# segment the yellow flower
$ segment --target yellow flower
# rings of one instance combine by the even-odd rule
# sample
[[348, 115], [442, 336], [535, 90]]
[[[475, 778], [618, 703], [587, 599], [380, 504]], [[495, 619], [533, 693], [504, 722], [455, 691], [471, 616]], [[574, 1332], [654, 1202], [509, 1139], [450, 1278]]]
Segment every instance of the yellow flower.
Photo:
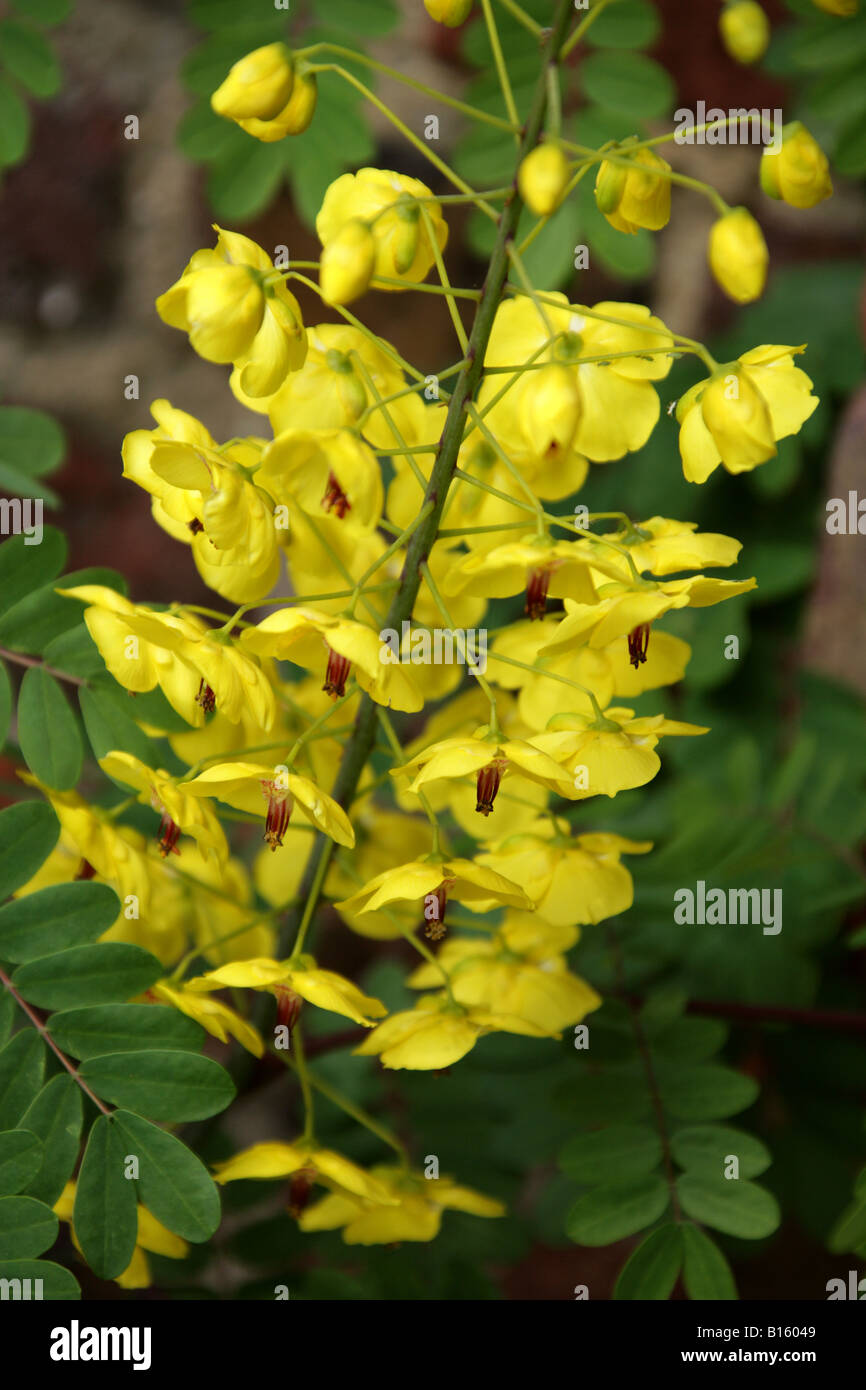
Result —
[[[173, 649], [177, 638], [197, 639], [206, 630], [201, 620], [191, 615], [158, 614], [143, 605], [136, 605], [114, 590], [104, 586], [85, 585], [69, 589], [58, 588], [57, 593], [86, 602], [84, 617], [87, 628], [109, 671], [124, 688], [134, 693], [150, 691], [159, 686], [172, 706], [189, 724], [199, 726], [204, 723], [205, 711], [200, 699], [201, 677]], [[158, 619], [162, 626], [158, 629], [148, 625], [151, 619]]]
[[827, 157], [819, 145], [801, 122], [795, 121], [783, 127], [781, 134], [781, 147], [775, 151], [771, 145], [765, 148], [761, 158], [760, 175], [762, 187], [768, 195], [798, 208], [810, 208], [832, 195], [833, 189]]
[[[316, 231], [325, 250], [350, 221], [359, 220], [368, 224], [376, 244], [375, 275], [412, 284], [422, 282], [436, 260], [417, 200], [422, 200], [440, 251], [444, 249], [448, 236], [448, 229], [430, 189], [420, 181], [392, 171], [366, 168], [342, 175], [327, 190], [316, 221]], [[384, 284], [379, 288], [393, 290], [403, 287]]]
[[755, 0], [734, 0], [722, 9], [719, 20], [720, 32], [725, 49], [737, 61], [743, 64], [756, 63], [765, 53], [770, 39], [770, 25], [764, 10]]
[[635, 718], [633, 710], [612, 706], [599, 715], [591, 717], [571, 713], [554, 716], [545, 732], [537, 736], [536, 742], [573, 774], [572, 798], [581, 799], [598, 795], [614, 796], [620, 791], [642, 786], [654, 778], [662, 764], [654, 748], [663, 735], [696, 736], [710, 731], [704, 727], [666, 719], [663, 715]]
[[376, 241], [368, 224], [358, 219], [351, 219], [338, 230], [324, 247], [320, 264], [320, 285], [323, 301], [333, 305], [346, 305], [358, 298], [368, 289], [375, 270], [377, 255]]
[[748, 303], [760, 297], [766, 282], [769, 254], [761, 228], [746, 208], [738, 207], [727, 212], [714, 223], [711, 229], [708, 246], [708, 257], [710, 268], [717, 282], [727, 295], [738, 303]]
[[[559, 362], [576, 378], [582, 407], [571, 448], [579, 455], [601, 463], [641, 448], [659, 419], [659, 397], [650, 382], [664, 378], [670, 370], [673, 340], [668, 330], [645, 306], [611, 301], [598, 302], [591, 310], [569, 305], [564, 295], [557, 292], [545, 295], [544, 313], [526, 296], [506, 301], [498, 308], [485, 360], [485, 367], [518, 367], [527, 362]], [[515, 408], [530, 373], [525, 371], [484, 419], [504, 446], [510, 448]], [[503, 387], [503, 373], [484, 381], [479, 398], [482, 409]]]
[[344, 1243], [350, 1245], [398, 1244], [406, 1241], [427, 1242], [439, 1234], [443, 1211], [450, 1209], [486, 1218], [495, 1218], [505, 1214], [504, 1204], [455, 1183], [444, 1175], [436, 1178], [385, 1165], [372, 1168], [370, 1174], [386, 1184], [393, 1201], [388, 1204], [330, 1193], [305, 1210], [298, 1222], [301, 1231], [310, 1232], [341, 1229]]
[[164, 770], [150, 768], [133, 755], [123, 751], [112, 751], [99, 760], [100, 768], [112, 779], [139, 792], [138, 800], [162, 815], [159, 844], [162, 857], [178, 852], [177, 843], [181, 834], [187, 834], [195, 840], [203, 858], [210, 852], [223, 860], [228, 857], [229, 849], [221, 827], [209, 804], [198, 798], [189, 796], [185, 787]]
[[561, 146], [555, 141], [547, 141], [533, 149], [522, 161], [518, 173], [518, 189], [523, 200], [533, 213], [541, 217], [549, 216], [559, 207], [570, 179], [570, 166]]
[[[422, 856], [429, 844], [429, 826], [426, 820], [416, 819], [404, 813], [384, 810], [378, 807], [360, 816], [363, 832], [356, 855], [348, 856], [336, 855], [326, 881], [325, 892], [330, 899], [347, 898], [360, 883], [384, 872], [406, 853]], [[342, 905], [340, 913], [347, 926], [357, 934], [376, 940], [396, 940], [417, 925], [417, 909], [398, 903], [384, 910], [359, 912]], [[257, 880], [259, 890], [268, 901], [272, 901], [269, 889], [273, 880], [269, 875]], [[275, 871], [283, 861], [281, 857], [269, 857], [260, 864], [264, 872], [273, 864]], [[284, 891], [274, 900], [276, 906], [292, 895]]]
[[664, 175], [671, 172], [671, 166], [651, 149], [643, 148], [631, 153], [628, 142], [624, 142], [613, 151], [621, 158], [629, 157], [629, 168], [604, 160], [599, 168], [595, 188], [596, 203], [610, 224], [619, 231], [634, 234], [640, 229], [659, 230], [667, 225], [670, 217], [671, 181]]
[[373, 630], [354, 620], [328, 615], [309, 608], [293, 607], [278, 610], [270, 614], [254, 628], [247, 628], [241, 639], [245, 649], [281, 660], [289, 660], [308, 669], [319, 670], [326, 665], [324, 688], [337, 699], [345, 693], [345, 685], [350, 673], [354, 674], [359, 686], [378, 703], [396, 709], [412, 712], [423, 708], [423, 697], [414, 678], [404, 664], [391, 661], [388, 648]]
[[559, 1031], [580, 1022], [587, 1014], [601, 1005], [600, 996], [583, 980], [568, 970], [564, 953], [575, 943], [578, 933], [571, 926], [557, 927], [528, 913], [509, 913], [496, 933], [486, 938], [459, 938], [446, 941], [434, 962], [424, 963], [409, 977], [409, 987], [423, 989], [441, 986], [442, 970], [447, 972], [454, 998], [460, 1005], [483, 1008], [525, 1020], [539, 1028]]
[[536, 619], [545, 615], [547, 598], [572, 598], [588, 604], [595, 601], [596, 591], [591, 572], [591, 565], [603, 566], [606, 561], [596, 558], [585, 540], [554, 540], [530, 535], [517, 541], [507, 542], [486, 553], [471, 552], [460, 559], [446, 575], [444, 586], [446, 595], [458, 595], [466, 591], [489, 598], [501, 598], [525, 591], [525, 611], [530, 618]]
[[424, 0], [425, 7], [429, 15], [436, 21], [450, 27], [457, 27], [465, 22], [471, 12], [473, 0]]
[[291, 97], [275, 116], [269, 119], [262, 119], [255, 117], [238, 119], [237, 124], [250, 135], [264, 143], [273, 143], [286, 137], [303, 133], [311, 124], [317, 105], [317, 78], [315, 73], [306, 70], [306, 65], [302, 62], [295, 67]]
[[291, 1144], [275, 1141], [257, 1144], [214, 1166], [214, 1180], [220, 1184], [238, 1180], [291, 1178], [289, 1211], [298, 1217], [309, 1201], [312, 1184], [318, 1183], [341, 1197], [354, 1196], [383, 1205], [397, 1204], [386, 1184], [350, 1160], [333, 1151], [319, 1147], [311, 1141], [301, 1139]]
[[[634, 841], [615, 834], [591, 833], [573, 836], [568, 821], [557, 819], [554, 826], [550, 821], [537, 821], [526, 833], [505, 838], [477, 857], [481, 863], [497, 872], [509, 873], [524, 884], [535, 905], [534, 914], [508, 913], [504, 921], [531, 933], [541, 931], [544, 922], [561, 929], [597, 923], [625, 912], [632, 906], [634, 893], [632, 875], [621, 861], [622, 854], [644, 854], [652, 848], [651, 841]], [[572, 942], [561, 946], [566, 951]]]
[[[145, 1206], [137, 1204], [137, 1235], [135, 1248], [129, 1266], [113, 1281], [121, 1288], [133, 1290], [148, 1287], [152, 1282], [149, 1264], [146, 1257], [147, 1252], [173, 1259], [184, 1259], [190, 1250], [187, 1242], [163, 1226]], [[69, 1224], [72, 1243], [81, 1254], [81, 1248], [73, 1224], [73, 1215], [77, 1183], [70, 1179], [52, 1208], [60, 1220]]]
[[394, 1014], [373, 1030], [354, 1051], [355, 1055], [378, 1056], [383, 1066], [389, 1069], [429, 1070], [438, 1071], [449, 1067], [466, 1055], [482, 1036], [494, 1031], [511, 1032], [526, 1036], [556, 1038], [560, 1033], [548, 1025], [537, 1025], [517, 1016], [481, 1008], [468, 1008], [450, 1003], [446, 993], [423, 996], [413, 1009]]
[[363, 993], [357, 986], [337, 973], [317, 968], [310, 957], [303, 957], [296, 963], [278, 961], [266, 958], [232, 962], [187, 982], [186, 989], [192, 992], [211, 992], [225, 988], [247, 988], [271, 992], [284, 1008], [291, 1007], [293, 995], [296, 1001], [305, 1000], [323, 1010], [344, 1016], [365, 1027], [374, 1027], [374, 1019], [383, 1017], [388, 1011], [380, 1001]]
[[299, 306], [266, 253], [250, 238], [215, 227], [219, 235], [216, 249], [197, 251], [176, 283], [156, 300], [157, 311], [165, 322], [188, 333], [192, 347], [206, 360], [236, 365], [242, 390], [251, 397], [269, 396], [279, 388], [289, 373], [302, 368], [308, 345]]
[[372, 531], [381, 519], [383, 500], [382, 476], [377, 460], [371, 449], [354, 433], [345, 429], [307, 429], [287, 429], [276, 437], [263, 454], [258, 480], [279, 501], [289, 497], [311, 516], [321, 517], [323, 510], [366, 531]]
[[345, 812], [332, 798], [309, 779], [290, 772], [283, 764], [272, 767], [238, 760], [233, 762], [217, 763], [207, 768], [192, 780], [182, 783], [183, 790], [194, 797], [214, 797], [237, 809], [266, 817], [265, 839], [274, 851], [280, 846], [294, 809], [299, 808], [302, 816], [337, 842], [349, 847], [354, 846], [354, 833]]
[[503, 779], [526, 779], [568, 797], [573, 780], [554, 760], [545, 754], [531, 741], [500, 738], [485, 726], [475, 731], [473, 738], [449, 738], [432, 744], [390, 775], [397, 777], [414, 776], [410, 789], [414, 794], [430, 783], [442, 779], [472, 779], [476, 786], [476, 811], [487, 817], [494, 810], [493, 804]]
[[812, 382], [805, 372], [794, 366], [793, 357], [804, 348], [766, 345], [747, 351], [735, 362], [719, 368], [712, 378], [695, 384], [680, 400], [676, 409], [680, 428], [679, 444], [686, 480], [703, 483], [721, 462], [730, 473], [748, 471], [777, 454], [776, 442], [798, 431], [818, 405], [818, 398], [811, 394]]
[[235, 1011], [221, 1001], [190, 990], [188, 984], [160, 981], [151, 987], [150, 994], [170, 1005], [197, 1022], [210, 1034], [226, 1044], [231, 1035], [248, 1051], [258, 1058], [264, 1055], [264, 1044], [258, 1031]]
[[254, 118], [265, 120], [273, 119], [291, 97], [294, 78], [294, 72], [291, 54], [283, 43], [277, 42], [255, 50], [234, 64], [227, 76], [211, 97], [211, 106], [217, 114], [235, 120]]
[[[666, 575], [689, 569], [730, 566], [736, 562], [742, 546], [736, 539], [717, 533], [698, 531], [697, 523], [676, 521], [658, 516], [606, 534], [605, 539], [625, 548], [638, 571]], [[598, 547], [610, 564], [615, 560], [608, 545]], [[628, 566], [624, 561], [622, 578], [628, 578]]]
[[499, 905], [530, 908], [532, 904], [522, 888], [505, 878], [466, 859], [431, 855], [426, 858], [386, 869], [346, 899], [335, 904], [338, 910], [362, 913], [372, 912], [395, 903], [413, 902], [423, 906], [426, 935], [439, 940], [445, 933], [444, 919], [447, 901], [453, 899], [463, 903], [472, 911], [485, 912]]

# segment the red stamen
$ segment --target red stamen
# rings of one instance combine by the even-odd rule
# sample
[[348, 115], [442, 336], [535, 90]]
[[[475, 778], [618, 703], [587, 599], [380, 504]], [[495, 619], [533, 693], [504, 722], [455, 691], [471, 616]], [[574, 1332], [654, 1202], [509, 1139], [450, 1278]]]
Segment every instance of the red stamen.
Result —
[[293, 800], [287, 788], [283, 788], [272, 782], [262, 782], [263, 791], [268, 800], [265, 833], [263, 837], [273, 851], [282, 846], [283, 838], [289, 825], [293, 806]]
[[195, 535], [202, 533], [204, 529], [203, 523], [197, 518], [194, 518], [187, 523], [189, 530]]
[[158, 843], [161, 856], [165, 858], [171, 853], [180, 854], [176, 846], [181, 832], [180, 828], [167, 813], [163, 813], [160, 826]]
[[351, 508], [351, 504], [348, 499], [333, 471], [329, 471], [325, 492], [321, 501], [321, 506], [327, 512], [334, 511], [341, 520]]
[[636, 669], [646, 661], [646, 655], [650, 636], [651, 626], [648, 622], [635, 627], [628, 635], [628, 647], [630, 664]]
[[442, 939], [446, 932], [445, 919], [445, 911], [447, 900], [447, 888], [453, 884], [453, 880], [444, 880], [435, 891], [427, 894], [424, 900], [424, 933], [431, 940], [436, 941]]
[[95, 877], [97, 871], [92, 864], [86, 859], [82, 859], [80, 865], [79, 869], [75, 877], [75, 881], [89, 880]]
[[216, 707], [215, 693], [202, 677], [196, 699], [196, 703], [200, 705], [206, 713], [212, 713]]
[[290, 1215], [297, 1219], [309, 1203], [316, 1172], [312, 1167], [298, 1169], [290, 1178], [288, 1209]]
[[493, 810], [493, 804], [501, 783], [503, 773], [506, 763], [501, 759], [497, 759], [477, 772], [477, 798], [476, 811], [487, 817]]
[[273, 988], [277, 999], [277, 1019], [279, 1024], [288, 1028], [290, 1039], [301, 1010], [303, 999], [286, 986], [278, 985]]
[[548, 568], [532, 570], [528, 575], [525, 606], [525, 612], [530, 620], [542, 619], [546, 612], [547, 596], [551, 573]]
[[349, 674], [351, 665], [348, 659], [340, 655], [329, 648], [329, 654], [325, 682], [322, 689], [334, 699], [342, 697], [345, 693], [345, 684]]

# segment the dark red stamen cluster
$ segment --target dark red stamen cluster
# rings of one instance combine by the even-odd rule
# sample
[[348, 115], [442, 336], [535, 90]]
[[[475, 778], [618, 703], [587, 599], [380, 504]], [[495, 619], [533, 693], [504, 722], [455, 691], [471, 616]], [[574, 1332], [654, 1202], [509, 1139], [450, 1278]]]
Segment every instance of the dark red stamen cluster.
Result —
[[89, 880], [95, 877], [96, 870], [92, 864], [86, 859], [82, 859], [80, 865], [79, 869], [75, 877], [75, 881]]
[[279, 1024], [288, 1027], [290, 1038], [300, 1013], [303, 1001], [299, 996], [286, 986], [279, 985], [274, 987], [277, 1000], [277, 1020]]
[[282, 845], [284, 836], [289, 826], [292, 808], [292, 800], [287, 790], [276, 787], [272, 784], [268, 784], [268, 805], [264, 838], [273, 852]]
[[216, 707], [216, 703], [215, 694], [211, 687], [202, 678], [196, 698], [196, 703], [200, 705], [206, 713], [212, 713]]
[[525, 607], [525, 613], [531, 621], [545, 617], [550, 576], [550, 569], [538, 569], [530, 572], [527, 583]]
[[447, 900], [447, 885], [443, 882], [435, 891], [426, 895], [424, 902], [424, 932], [429, 939], [435, 941], [442, 939], [446, 932], [445, 919], [445, 911]]
[[645, 623], [635, 627], [628, 635], [628, 647], [630, 664], [636, 669], [646, 661], [646, 655], [650, 636], [651, 624]]
[[341, 520], [351, 508], [351, 504], [334, 473], [330, 470], [327, 481], [326, 489], [321, 501], [322, 508], [327, 512], [334, 511]]
[[486, 817], [494, 810], [493, 804], [501, 784], [503, 765], [501, 761], [497, 760], [477, 771], [477, 797], [476, 812], [480, 813]]
[[342, 697], [345, 693], [345, 686], [350, 670], [351, 664], [348, 659], [340, 655], [329, 648], [329, 654], [325, 682], [322, 689], [334, 699]]
[[181, 832], [180, 828], [167, 813], [163, 813], [160, 826], [158, 843], [161, 856], [165, 858], [171, 853], [179, 854], [177, 843]]
[[289, 1189], [288, 1212], [296, 1219], [302, 1214], [309, 1202], [316, 1173], [314, 1168], [302, 1168], [293, 1173], [290, 1180]]
[[188, 522], [188, 529], [195, 535], [202, 533], [204, 529], [203, 523], [197, 518], [194, 518]]

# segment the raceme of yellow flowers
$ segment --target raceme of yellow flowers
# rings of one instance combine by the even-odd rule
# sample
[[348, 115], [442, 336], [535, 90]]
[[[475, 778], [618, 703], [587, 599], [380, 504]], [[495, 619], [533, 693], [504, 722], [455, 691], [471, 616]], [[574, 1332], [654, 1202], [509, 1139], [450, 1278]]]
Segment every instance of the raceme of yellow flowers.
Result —
[[[367, 1030], [356, 1052], [392, 1069], [451, 1068], [493, 1030], [548, 1040], [575, 1026], [602, 1001], [567, 963], [581, 930], [628, 910], [634, 893], [628, 860], [652, 847], [611, 833], [573, 833], [568, 804], [646, 785], [660, 771], [663, 740], [709, 732], [666, 716], [663, 689], [681, 679], [691, 651], [663, 625], [668, 611], [719, 604], [754, 587], [754, 579], [716, 576], [738, 560], [739, 542], [666, 516], [576, 515], [566, 505], [596, 467], [641, 449], [655, 428], [677, 432], [684, 477], [701, 485], [720, 465], [733, 475], [759, 467], [817, 408], [798, 344], [745, 344], [737, 360], [719, 363], [640, 304], [610, 300], [588, 306], [530, 284], [516, 239], [507, 238], [512, 275], [481, 340], [480, 377], [455, 424], [448, 402], [475, 361], [457, 304], [479, 308], [486, 292], [452, 287], [446, 270], [449, 204], [473, 203], [497, 221], [514, 198], [513, 189], [473, 190], [431, 155], [456, 192], [437, 196], [419, 179], [372, 167], [337, 179], [326, 192], [317, 221], [321, 261], [278, 268], [255, 241], [222, 227], [157, 300], [157, 311], [207, 361], [231, 367], [227, 386], [257, 419], [250, 435], [221, 442], [175, 402], [153, 401], [153, 426], [134, 429], [123, 442], [123, 475], [150, 495], [154, 522], [183, 546], [224, 608], [149, 606], [94, 584], [70, 589], [109, 671], [131, 695], [159, 688], [186, 728], [165, 730], [176, 770], [153, 769], [120, 748], [100, 760], [106, 777], [154, 813], [151, 839], [75, 792], [46, 792], [63, 826], [59, 846], [25, 891], [85, 875], [104, 880], [139, 911], [121, 915], [108, 936], [145, 945], [165, 963], [165, 979], [147, 994], [260, 1056], [270, 1043], [254, 1024], [256, 994], [273, 995], [306, 1102], [310, 1092], [301, 1040], [306, 1011], [323, 1010]], [[496, 1217], [501, 1205], [446, 1178], [425, 1180], [394, 1139], [397, 1160], [368, 1171], [317, 1143], [311, 1108], [295, 1142], [258, 1144], [220, 1166], [217, 1180], [286, 1177], [304, 1230], [340, 1229], [349, 1244], [432, 1239], [447, 1208]], [[585, 171], [595, 172], [597, 205], [622, 235], [667, 225], [674, 174], [656, 148], [673, 135], [586, 151], [561, 139], [553, 111], [544, 134], [522, 155], [518, 189], [541, 227]], [[303, 131], [315, 116], [317, 57], [272, 44], [240, 60], [212, 98], [214, 110], [265, 142]], [[418, 954], [415, 1007], [393, 1014], [351, 980], [319, 966], [307, 945], [320, 893], [333, 904], [347, 930], [378, 941], [406, 937]], [[454, 322], [460, 359], [433, 381], [344, 307], [371, 287], [388, 294], [436, 294]], [[762, 293], [768, 257], [759, 225], [744, 208], [720, 208], [708, 257], [719, 283], [740, 303]], [[825, 157], [797, 122], [761, 160], [761, 184], [772, 196], [806, 209], [831, 193]], [[469, 661], [430, 660], [432, 637], [482, 632], [490, 600], [522, 596], [523, 613]], [[389, 772], [364, 767], [347, 796], [333, 786], [370, 701]], [[405, 551], [438, 505], [442, 512], [413, 576], [418, 593], [393, 633], [385, 617], [406, 589]], [[674, 359], [692, 357], [697, 377], [667, 421], [659, 396]], [[341, 321], [305, 324], [292, 285], [320, 295]], [[462, 23], [471, 0], [424, 0], [434, 20]], [[254, 822], [261, 839], [251, 868], [232, 847]], [[455, 464], [439, 499], [430, 478], [452, 441]], [[731, 37], [757, 6], [733, 5], [724, 22]], [[402, 747], [390, 716], [413, 714], [411, 742]], [[328, 838], [311, 885], [303, 872], [320, 835]], [[659, 691], [654, 714], [635, 715], [634, 698]], [[300, 929], [281, 949], [279, 925], [292, 910]]]

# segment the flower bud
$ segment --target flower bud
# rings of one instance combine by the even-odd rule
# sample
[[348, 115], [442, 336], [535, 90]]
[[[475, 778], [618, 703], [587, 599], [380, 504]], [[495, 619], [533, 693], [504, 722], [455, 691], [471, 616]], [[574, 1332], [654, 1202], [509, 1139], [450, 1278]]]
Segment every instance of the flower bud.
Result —
[[[657, 231], [667, 224], [670, 216], [671, 184], [664, 172], [670, 172], [670, 165], [650, 149], [643, 148], [630, 155], [630, 167], [612, 163], [606, 160], [600, 165], [595, 188], [596, 203], [610, 224], [622, 232], [635, 233], [641, 228]], [[626, 145], [621, 151], [624, 156], [629, 153]]]
[[783, 127], [780, 149], [776, 150], [767, 145], [761, 158], [760, 177], [762, 188], [768, 195], [801, 209], [810, 208], [831, 195], [833, 190], [827, 157], [809, 132], [798, 120]]
[[538, 216], [549, 216], [559, 207], [570, 179], [570, 165], [561, 147], [557, 142], [549, 141], [536, 147], [523, 159], [518, 172], [518, 186], [520, 194], [528, 208]]
[[473, 0], [424, 0], [425, 7], [429, 15], [436, 21], [450, 27], [457, 27], [465, 22], [471, 12]]
[[301, 134], [308, 128], [313, 118], [317, 103], [317, 79], [315, 73], [304, 71], [302, 66], [295, 71], [292, 93], [287, 105], [271, 120], [261, 120], [256, 118], [242, 119], [237, 122], [247, 133], [265, 143], [272, 143], [290, 135]]
[[764, 10], [755, 0], [734, 0], [723, 8], [719, 20], [719, 28], [724, 47], [730, 56], [743, 65], [757, 62], [765, 53], [770, 40], [770, 25]]
[[730, 471], [735, 472], [747, 470], [775, 456], [777, 451], [770, 413], [766, 401], [739, 362], [719, 367], [701, 395], [701, 408], [703, 419]]
[[406, 274], [415, 262], [419, 246], [420, 232], [419, 224], [420, 214], [417, 204], [405, 204], [397, 206], [397, 225], [391, 239], [390, 248], [395, 272], [398, 277]]
[[521, 427], [539, 456], [554, 457], [571, 447], [580, 419], [582, 405], [576, 372], [563, 365], [553, 363], [527, 373], [520, 399], [519, 411]]
[[211, 98], [211, 106], [217, 114], [233, 120], [256, 118], [263, 120], [273, 119], [285, 106], [292, 94], [294, 73], [291, 53], [283, 43], [278, 42], [256, 49], [237, 62]]
[[760, 225], [744, 207], [731, 210], [717, 220], [711, 229], [708, 247], [708, 260], [714, 278], [727, 295], [737, 303], [748, 303], [758, 298], [763, 291], [766, 282], [769, 254]]
[[247, 351], [261, 324], [265, 307], [265, 300], [259, 277], [246, 265], [224, 265], [197, 271], [190, 275], [186, 298], [186, 310], [190, 326], [190, 341], [197, 352], [207, 360], [220, 363], [234, 362]]
[[357, 218], [349, 221], [323, 249], [320, 266], [320, 286], [323, 299], [330, 304], [348, 304], [364, 293], [369, 286], [374, 270], [376, 255], [375, 241], [368, 225]]

